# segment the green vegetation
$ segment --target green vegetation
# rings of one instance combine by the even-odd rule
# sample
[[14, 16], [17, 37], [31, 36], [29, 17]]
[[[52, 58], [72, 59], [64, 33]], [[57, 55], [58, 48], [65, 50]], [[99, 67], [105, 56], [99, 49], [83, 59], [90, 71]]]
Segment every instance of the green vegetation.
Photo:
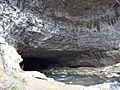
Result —
[[7, 90], [25, 90], [22, 86], [17, 84], [14, 84], [10, 86]]

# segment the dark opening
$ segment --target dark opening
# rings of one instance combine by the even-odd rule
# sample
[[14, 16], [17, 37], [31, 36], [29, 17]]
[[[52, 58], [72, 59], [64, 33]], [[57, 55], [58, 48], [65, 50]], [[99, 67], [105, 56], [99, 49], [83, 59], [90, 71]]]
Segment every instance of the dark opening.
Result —
[[20, 64], [21, 68], [25, 71], [42, 71], [50, 67], [57, 66], [59, 66], [58, 62], [54, 60], [48, 59], [39, 58], [33, 57], [27, 57], [29, 58], [23, 57], [23, 60]]
[[74, 68], [83, 67], [95, 67], [95, 66], [87, 62], [84, 63], [83, 61], [81, 64], [82, 65], [75, 65], [77, 64], [73, 65], [69, 65], [69, 62], [67, 66], [67, 64], [63, 65], [64, 61], [60, 62], [58, 62], [60, 61], [55, 58], [43, 58], [29, 57], [23, 57], [22, 56], [23, 60], [20, 64], [20, 67], [25, 71], [38, 71], [43, 72], [43, 71], [51, 68], [55, 68], [59, 67], [57, 68], [64, 67]]

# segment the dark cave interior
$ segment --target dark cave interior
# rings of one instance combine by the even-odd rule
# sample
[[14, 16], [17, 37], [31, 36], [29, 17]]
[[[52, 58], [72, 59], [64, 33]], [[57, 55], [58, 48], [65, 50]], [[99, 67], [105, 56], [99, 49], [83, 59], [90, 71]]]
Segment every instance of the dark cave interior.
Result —
[[48, 68], [58, 66], [60, 66], [59, 63], [54, 60], [48, 59], [44, 58], [46, 59], [41, 58], [31, 57], [23, 57], [22, 56], [23, 60], [20, 64], [20, 67], [25, 71], [38, 71], [42, 72], [42, 71], [47, 69]]

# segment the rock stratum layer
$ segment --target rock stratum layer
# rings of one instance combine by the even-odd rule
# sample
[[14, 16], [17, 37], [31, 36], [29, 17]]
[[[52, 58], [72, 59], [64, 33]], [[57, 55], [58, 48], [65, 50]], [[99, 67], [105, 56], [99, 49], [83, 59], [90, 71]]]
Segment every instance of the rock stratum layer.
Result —
[[94, 67], [110, 65], [120, 62], [119, 45], [120, 47], [120, 22], [119, 18], [120, 8], [119, 1], [117, 0], [16, 0], [14, 1], [10, 0], [6, 0], [6, 3], [4, 0], [0, 0], [0, 36], [5, 37], [8, 42], [16, 47], [23, 57], [33, 57], [46, 58], [52, 60], [56, 60], [59, 62], [61, 66], [96, 66]]

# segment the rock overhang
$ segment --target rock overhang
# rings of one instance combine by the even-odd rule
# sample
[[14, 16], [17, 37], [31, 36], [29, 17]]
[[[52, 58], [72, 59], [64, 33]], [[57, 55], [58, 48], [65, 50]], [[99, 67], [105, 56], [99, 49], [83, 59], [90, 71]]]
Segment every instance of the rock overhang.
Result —
[[[120, 41], [119, 32], [119, 3], [114, 0], [73, 0], [75, 1], [69, 0], [71, 1], [65, 0], [57, 0], [59, 1], [53, 0], [52, 1], [46, 0], [41, 0], [41, 1], [30, 3], [32, 2], [26, 1], [20, 2], [22, 1], [17, 1], [17, 5], [13, 5], [18, 8], [22, 9], [23, 10], [18, 12], [6, 5], [4, 5], [5, 9], [2, 14], [5, 16], [3, 21], [1, 21], [1, 28], [3, 24], [5, 29], [1, 34], [1, 35], [5, 37], [8, 42], [16, 46], [17, 47], [19, 52], [21, 52], [24, 57], [29, 57], [50, 58], [54, 58], [60, 62], [65, 61], [73, 61], [69, 63], [70, 66], [73, 62], [75, 66], [76, 65], [86, 63], [90, 63], [96, 62], [94, 66], [99, 66], [110, 65], [119, 62], [119, 58], [114, 57], [115, 53], [114, 54], [114, 50], [118, 52], [119, 52], [119, 45]], [[8, 13], [8, 7], [10, 8], [12, 14], [6, 14], [6, 12]], [[4, 23], [9, 23], [10, 27], [11, 28], [7, 28], [7, 24]], [[12, 2], [11, 1], [11, 6], [13, 6]], [[106, 53], [109, 52], [109, 55]], [[119, 54], [116, 55], [119, 57]], [[23, 5], [24, 7], [21, 6]], [[77, 64], [74, 63], [76, 62]]]

